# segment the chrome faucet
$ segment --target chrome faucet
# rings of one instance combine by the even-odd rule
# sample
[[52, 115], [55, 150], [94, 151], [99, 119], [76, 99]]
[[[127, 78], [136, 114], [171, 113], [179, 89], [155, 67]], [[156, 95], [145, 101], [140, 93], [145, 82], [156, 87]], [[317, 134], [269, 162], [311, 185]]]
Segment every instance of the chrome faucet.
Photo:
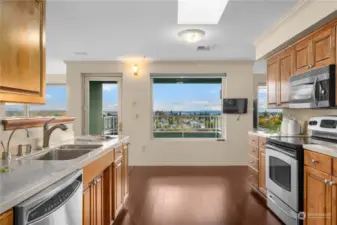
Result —
[[49, 147], [49, 143], [50, 137], [52, 133], [55, 129], [59, 128], [64, 131], [65, 131], [69, 128], [64, 124], [59, 124], [52, 126], [54, 127], [49, 128], [49, 123], [56, 119], [54, 118], [53, 118], [49, 120], [43, 125], [43, 148]]
[[[2, 157], [3, 160], [10, 160], [11, 158], [11, 156], [9, 150], [10, 142], [14, 133], [18, 130], [23, 129], [21, 128], [16, 128], [18, 129], [14, 129], [11, 133], [8, 140], [7, 144], [7, 148], [5, 150], [3, 142], [1, 140], [1, 145], [3, 146], [4, 150]], [[28, 139], [29, 137], [29, 133], [28, 129], [24, 128], [22, 128], [26, 131], [26, 135]]]

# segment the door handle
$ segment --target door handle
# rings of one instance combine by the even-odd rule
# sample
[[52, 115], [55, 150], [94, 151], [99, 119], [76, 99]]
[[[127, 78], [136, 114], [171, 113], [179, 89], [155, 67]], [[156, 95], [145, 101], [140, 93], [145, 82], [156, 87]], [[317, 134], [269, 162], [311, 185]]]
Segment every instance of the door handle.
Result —
[[332, 181], [330, 181], [329, 184], [331, 186], [336, 185], [336, 183]]

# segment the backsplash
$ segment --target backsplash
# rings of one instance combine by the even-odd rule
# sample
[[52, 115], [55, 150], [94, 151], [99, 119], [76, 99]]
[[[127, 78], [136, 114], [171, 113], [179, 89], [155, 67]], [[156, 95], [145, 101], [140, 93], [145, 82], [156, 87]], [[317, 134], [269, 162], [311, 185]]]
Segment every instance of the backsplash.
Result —
[[[289, 115], [290, 115], [295, 118], [303, 124], [304, 123], [305, 125], [307, 121], [308, 122], [310, 118], [318, 116], [334, 115], [337, 116], [337, 109], [283, 109], [283, 116], [285, 117], [289, 117]], [[305, 131], [307, 130], [305, 129], [304, 129]]]
[[[43, 138], [43, 130], [42, 126], [37, 128], [28, 128], [30, 136], [28, 139], [26, 136], [26, 132], [23, 130], [17, 130], [14, 134], [10, 143], [10, 151], [12, 155], [16, 155], [17, 153], [18, 145], [21, 144], [32, 144], [33, 150], [35, 150], [37, 146], [42, 146]], [[66, 141], [74, 138], [73, 124], [70, 123], [65, 125], [69, 126], [67, 131], [63, 131], [59, 129], [56, 129], [52, 134], [50, 138], [50, 145], [57, 144], [63, 141]], [[11, 132], [13, 132], [10, 130], [8, 131], [4, 131], [2, 125], [0, 125], [0, 141], [4, 142], [5, 146], [7, 146], [7, 142]], [[1, 146], [0, 154], [0, 158], [3, 150]], [[49, 125], [52, 126], [53, 124]]]

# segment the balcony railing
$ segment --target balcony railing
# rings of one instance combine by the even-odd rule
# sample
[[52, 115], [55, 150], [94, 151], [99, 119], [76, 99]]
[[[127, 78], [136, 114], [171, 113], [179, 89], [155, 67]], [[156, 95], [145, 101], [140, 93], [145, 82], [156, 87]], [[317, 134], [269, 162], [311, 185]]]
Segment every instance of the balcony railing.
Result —
[[222, 116], [218, 115], [166, 115], [162, 116], [158, 115], [153, 115], [153, 137], [158, 138], [222, 138], [223, 130], [224, 124], [223, 126]]
[[107, 116], [103, 117], [104, 130], [103, 133], [107, 135], [117, 135], [118, 133], [118, 116], [116, 115], [112, 115], [114, 116]]

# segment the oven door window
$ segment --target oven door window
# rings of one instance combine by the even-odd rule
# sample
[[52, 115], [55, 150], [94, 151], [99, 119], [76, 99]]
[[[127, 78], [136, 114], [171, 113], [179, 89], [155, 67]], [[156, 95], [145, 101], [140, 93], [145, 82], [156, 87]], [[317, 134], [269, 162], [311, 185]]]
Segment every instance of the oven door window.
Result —
[[271, 156], [269, 156], [269, 178], [275, 183], [284, 189], [290, 192], [291, 192], [291, 165], [278, 158]]

